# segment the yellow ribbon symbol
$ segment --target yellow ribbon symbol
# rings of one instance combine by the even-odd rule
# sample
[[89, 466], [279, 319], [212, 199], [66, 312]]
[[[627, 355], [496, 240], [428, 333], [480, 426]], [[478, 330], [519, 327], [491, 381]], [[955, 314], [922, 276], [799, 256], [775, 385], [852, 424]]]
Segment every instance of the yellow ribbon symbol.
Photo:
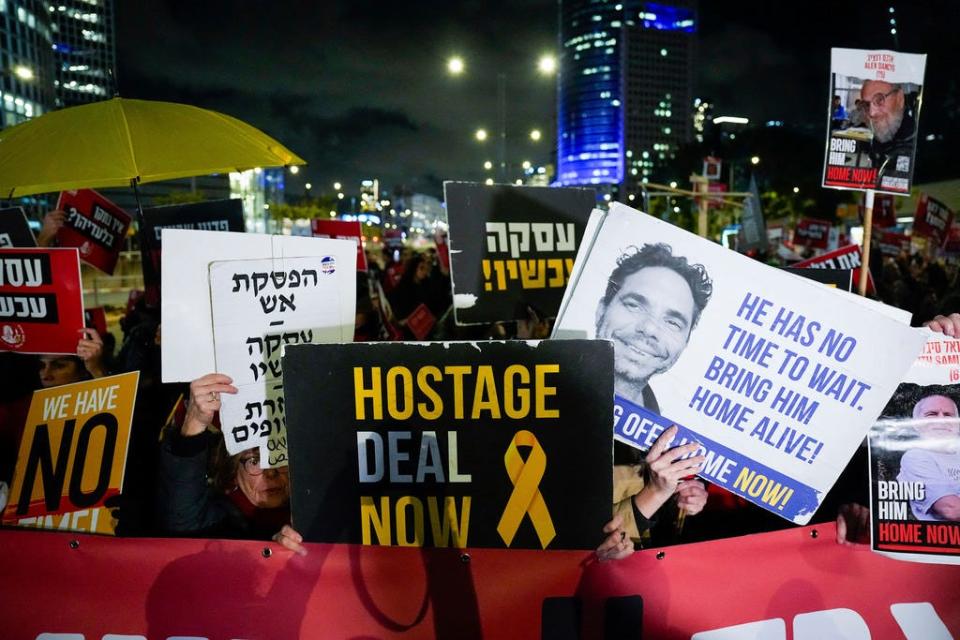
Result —
[[[547, 459], [544, 451], [532, 432], [524, 430], [516, 433], [504, 456], [504, 461], [508, 476], [513, 484], [514, 488], [498, 524], [497, 530], [504, 542], [509, 547], [525, 515], [529, 515], [531, 521], [539, 538], [542, 548], [546, 548], [555, 536], [556, 532], [544, 499], [539, 489], [539, 484], [545, 472]], [[525, 462], [518, 451], [517, 446], [528, 446], [532, 448]]]

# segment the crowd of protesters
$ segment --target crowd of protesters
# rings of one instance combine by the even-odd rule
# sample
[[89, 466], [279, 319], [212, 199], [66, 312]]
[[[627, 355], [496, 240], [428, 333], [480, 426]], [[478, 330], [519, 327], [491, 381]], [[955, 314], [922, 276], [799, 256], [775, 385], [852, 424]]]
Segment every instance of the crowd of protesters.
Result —
[[[214, 372], [187, 384], [162, 384], [160, 372], [160, 310], [139, 297], [118, 322], [122, 337], [116, 349], [112, 335], [102, 336], [91, 327], [78, 334], [76, 355], [25, 355], [0, 352], [0, 482], [10, 484], [32, 393], [36, 390], [133, 370], [140, 373], [123, 493], [111, 501], [119, 535], [215, 536], [274, 540], [296, 552], [305, 553], [300, 535], [289, 526], [289, 480], [286, 469], [262, 469], [256, 449], [229, 456], [216, 426], [221, 394], [237, 392], [229, 377]], [[396, 246], [367, 251], [368, 270], [357, 274], [355, 341], [422, 340], [468, 340], [549, 337], [551, 326], [539, 309], [527, 308], [523, 319], [487, 326], [458, 326], [453, 322], [451, 281], [447, 258], [434, 247], [419, 250]], [[886, 257], [876, 251], [872, 263], [877, 298], [911, 312], [917, 325], [938, 316], [931, 328], [960, 336], [957, 267], [917, 256]], [[781, 520], [724, 492], [710, 489], [710, 504], [686, 505], [686, 513], [703, 512], [697, 523], [684, 527], [683, 509], [678, 510], [676, 497], [653, 518], [644, 519], [645, 538], [656, 544], [720, 537], [786, 526]], [[856, 538], [865, 521], [866, 488], [866, 460], [855, 457], [835, 489], [838, 499], [826, 502], [820, 520], [833, 519], [840, 513], [840, 539]], [[620, 558], [634, 550], [619, 515], [604, 528], [606, 535], [597, 552], [601, 559]], [[39, 238], [41, 245], [49, 245], [63, 216], [48, 215]], [[647, 462], [642, 481], [655, 484], [671, 465]], [[653, 446], [662, 455], [666, 441]]]

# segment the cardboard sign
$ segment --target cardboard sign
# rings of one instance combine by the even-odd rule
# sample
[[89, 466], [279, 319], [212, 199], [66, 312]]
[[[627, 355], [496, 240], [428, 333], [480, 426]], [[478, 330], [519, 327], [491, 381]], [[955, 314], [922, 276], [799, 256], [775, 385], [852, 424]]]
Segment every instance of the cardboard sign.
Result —
[[130, 215], [94, 190], [84, 189], [79, 190], [61, 192], [56, 206], [67, 214], [64, 226], [58, 231], [57, 238], [60, 245], [66, 247], [78, 247], [81, 260], [112, 276], [131, 222]]
[[[9, 551], [3, 574], [11, 585], [0, 604], [6, 638], [152, 638], [308, 638], [318, 640], [353, 638], [622, 638], [718, 640], [865, 640], [872, 639], [930, 640], [960, 637], [960, 601], [956, 596], [956, 568], [900, 562], [858, 548], [836, 545], [834, 525], [830, 524], [639, 552], [622, 561], [591, 563], [584, 552], [471, 548], [467, 557], [453, 549], [407, 549], [307, 543], [308, 555], [300, 559], [276, 544], [252, 541], [142, 538], [131, 539], [0, 530], [0, 545]], [[56, 597], [53, 585], [70, 585], [70, 607]], [[723, 585], [704, 598], [703, 584]], [[118, 567], [137, 567], [118, 580]], [[264, 546], [272, 549], [273, 557], [264, 559]]]
[[134, 372], [40, 390], [34, 392], [21, 442], [9, 500], [3, 514], [3, 524], [37, 528], [113, 534], [116, 523], [103, 502], [121, 492], [139, 372]]
[[913, 234], [923, 237], [930, 238], [935, 246], [941, 246], [949, 235], [949, 231], [953, 222], [954, 215], [952, 210], [941, 202], [924, 193], [919, 196], [913, 227]]
[[0, 209], [0, 249], [18, 247], [37, 247], [36, 240], [31, 230], [22, 207]]
[[[335, 303], [343, 336], [353, 335], [355, 320], [356, 273], [355, 268], [356, 250], [354, 242], [320, 238], [163, 229], [162, 234], [165, 248], [161, 256], [163, 273], [161, 318], [164, 338], [161, 345], [163, 382], [187, 382], [217, 370], [214, 348], [213, 320], [211, 310], [210, 263], [218, 261], [272, 259], [280, 262], [283, 258], [304, 257], [329, 258], [323, 277], [334, 280], [333, 288], [339, 292]], [[253, 282], [245, 283], [241, 280], [240, 287], [250, 286], [249, 296], [253, 293]], [[225, 287], [231, 293], [235, 283], [229, 282]], [[298, 295], [296, 305], [302, 304], [303, 295]], [[306, 283], [301, 277], [301, 286]]]
[[345, 239], [355, 240], [357, 248], [357, 271], [367, 271], [367, 262], [363, 244], [362, 224], [358, 221], [348, 221], [316, 218], [311, 221], [311, 232], [314, 237]]
[[150, 245], [149, 255], [144, 255], [144, 260], [151, 260], [150, 268], [145, 265], [144, 270], [145, 287], [159, 290], [161, 271], [162, 229], [244, 232], [245, 228], [242, 199], [221, 200], [147, 208], [143, 210], [144, 224], [144, 233], [149, 236]]
[[794, 235], [794, 246], [807, 246], [820, 249], [825, 249], [828, 245], [831, 226], [830, 222], [808, 218], [802, 218], [797, 224]]
[[916, 144], [926, 56], [885, 50], [869, 50], [833, 48], [831, 52], [831, 77], [827, 123], [827, 136], [822, 183], [824, 187], [880, 191], [897, 194], [909, 194], [911, 186], [916, 155]]
[[235, 395], [223, 394], [220, 418], [228, 453], [235, 454], [253, 447], [260, 447], [260, 465], [273, 468], [287, 465], [287, 448], [281, 356], [285, 347], [293, 344], [330, 342], [339, 343], [352, 341], [353, 328], [342, 325], [342, 303], [354, 304], [354, 299], [339, 288], [343, 279], [336, 277], [338, 266], [334, 257], [329, 255], [321, 257], [218, 261], [210, 263], [209, 270], [216, 370], [231, 377], [239, 392]]
[[616, 394], [615, 439], [644, 450], [672, 423], [681, 427], [677, 443], [698, 441], [707, 460], [701, 476], [794, 523], [806, 523], [849, 460], [925, 341], [922, 333], [870, 308], [857, 297], [784, 273], [618, 203], [606, 214], [595, 212], [554, 330], [554, 338], [603, 338], [614, 342]]
[[284, 357], [287, 420], [290, 442], [293, 523], [306, 540], [395, 546], [593, 549], [612, 509], [612, 451], [608, 412], [612, 410], [612, 348], [598, 340], [569, 343], [513, 341], [466, 343], [370, 343], [292, 346]]
[[960, 502], [960, 418], [957, 407], [960, 400], [960, 340], [931, 332], [924, 349], [885, 408], [881, 419], [870, 432], [871, 513], [872, 545], [875, 550], [891, 554], [900, 559], [960, 565], [960, 511], [955, 511], [955, 504]]
[[23, 353], [75, 354], [81, 331], [85, 325], [78, 253], [76, 249], [24, 249], [0, 249], [0, 350], [15, 351]]
[[558, 309], [589, 214], [596, 202], [596, 192], [590, 189], [530, 187], [448, 182], [444, 185], [448, 218], [455, 319], [458, 326], [528, 318], [528, 305], [536, 309], [541, 318], [553, 317]]

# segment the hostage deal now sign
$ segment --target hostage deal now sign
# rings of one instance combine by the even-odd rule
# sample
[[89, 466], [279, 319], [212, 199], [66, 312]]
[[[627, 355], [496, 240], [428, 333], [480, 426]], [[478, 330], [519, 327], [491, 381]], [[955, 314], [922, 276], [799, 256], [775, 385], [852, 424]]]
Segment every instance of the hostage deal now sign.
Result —
[[502, 343], [357, 344], [289, 346], [283, 359], [294, 525], [307, 540], [400, 546], [589, 549], [596, 547], [612, 511], [612, 436], [609, 417], [613, 409], [612, 350], [609, 342], [587, 341], [526, 343], [518, 341]]

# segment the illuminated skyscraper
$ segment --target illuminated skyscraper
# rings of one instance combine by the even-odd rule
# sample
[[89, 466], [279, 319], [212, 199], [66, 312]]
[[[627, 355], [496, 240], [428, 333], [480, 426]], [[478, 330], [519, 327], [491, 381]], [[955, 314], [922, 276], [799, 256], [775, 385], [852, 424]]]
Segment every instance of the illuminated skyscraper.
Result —
[[656, 166], [673, 158], [679, 145], [692, 139], [692, 81], [694, 72], [697, 17], [696, 0], [678, 0], [658, 3], [629, 0], [602, 2], [595, 0], [560, 0], [560, 67], [558, 109], [558, 185], [608, 185], [611, 192], [635, 193], [641, 181], [652, 174]]
[[0, 0], [0, 128], [16, 124], [54, 108], [54, 60], [51, 47], [53, 41], [46, 2], [38, 0]]
[[53, 48], [56, 60], [56, 98], [58, 107], [67, 107], [107, 99], [114, 96], [116, 83], [114, 77], [116, 64], [114, 14], [113, 0], [57, 0], [56, 5], [49, 5], [54, 39]]

